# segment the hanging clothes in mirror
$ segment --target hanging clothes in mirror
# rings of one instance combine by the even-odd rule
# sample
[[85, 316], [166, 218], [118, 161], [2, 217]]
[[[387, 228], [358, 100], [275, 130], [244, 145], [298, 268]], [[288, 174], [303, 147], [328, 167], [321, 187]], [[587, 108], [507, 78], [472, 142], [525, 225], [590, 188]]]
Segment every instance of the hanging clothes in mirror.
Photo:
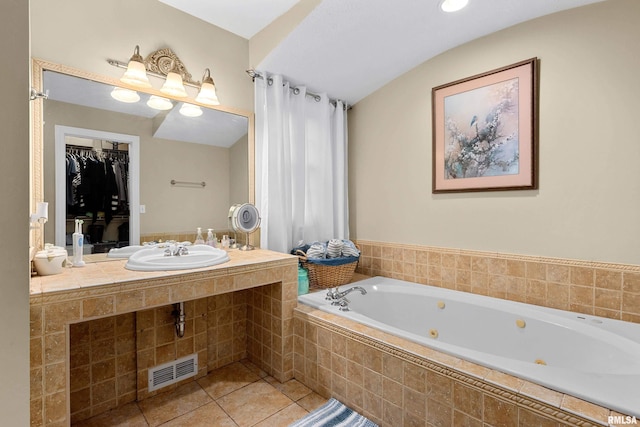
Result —
[[97, 151], [90, 147], [66, 145], [66, 186], [67, 216], [91, 218], [91, 224], [103, 219], [108, 226], [114, 215], [129, 215], [128, 190], [128, 152], [124, 150], [108, 149]]

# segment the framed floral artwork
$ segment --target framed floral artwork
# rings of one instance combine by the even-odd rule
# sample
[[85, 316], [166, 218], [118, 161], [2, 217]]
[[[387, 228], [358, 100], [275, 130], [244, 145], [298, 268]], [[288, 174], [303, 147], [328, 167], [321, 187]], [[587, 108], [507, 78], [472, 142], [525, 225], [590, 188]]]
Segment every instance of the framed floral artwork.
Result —
[[536, 57], [504, 67], [433, 88], [432, 93], [432, 193], [514, 190], [536, 189], [538, 185], [538, 134], [538, 61]]

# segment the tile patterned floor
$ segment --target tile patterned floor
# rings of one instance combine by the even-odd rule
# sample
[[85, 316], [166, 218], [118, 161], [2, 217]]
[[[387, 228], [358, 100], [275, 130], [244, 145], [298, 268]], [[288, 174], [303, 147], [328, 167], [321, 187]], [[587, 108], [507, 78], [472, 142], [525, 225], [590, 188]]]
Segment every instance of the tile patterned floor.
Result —
[[73, 424], [73, 427], [178, 427], [184, 426], [193, 427], [284, 427], [325, 403], [326, 400], [294, 379], [284, 383], [279, 382], [262, 371], [247, 360], [231, 364], [213, 371], [201, 379], [181, 386], [174, 390], [137, 402], [132, 403], [78, 423]]

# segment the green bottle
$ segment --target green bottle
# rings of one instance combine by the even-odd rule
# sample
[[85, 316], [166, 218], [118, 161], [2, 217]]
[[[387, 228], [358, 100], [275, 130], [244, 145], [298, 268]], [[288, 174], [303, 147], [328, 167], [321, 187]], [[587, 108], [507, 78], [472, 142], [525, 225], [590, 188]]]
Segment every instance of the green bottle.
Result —
[[300, 266], [298, 268], [298, 295], [302, 295], [308, 293], [309, 291], [309, 285], [308, 274], [307, 270]]

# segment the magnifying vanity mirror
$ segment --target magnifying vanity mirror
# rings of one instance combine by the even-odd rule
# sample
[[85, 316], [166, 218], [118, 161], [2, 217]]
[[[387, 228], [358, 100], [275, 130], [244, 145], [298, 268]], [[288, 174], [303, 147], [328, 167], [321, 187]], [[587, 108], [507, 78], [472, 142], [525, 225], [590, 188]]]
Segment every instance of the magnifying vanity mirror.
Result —
[[[212, 228], [220, 234], [228, 234], [228, 210], [233, 204], [253, 203], [253, 114], [221, 106], [209, 107], [194, 102], [169, 97], [154, 89], [136, 90], [138, 95], [124, 103], [116, 92], [124, 86], [118, 80], [39, 60], [34, 60], [34, 89], [48, 94], [48, 98], [34, 101], [33, 172], [33, 202], [49, 201], [49, 225], [45, 230], [44, 241], [63, 247], [70, 247], [76, 219], [82, 220], [85, 237], [85, 253], [103, 253], [112, 248], [158, 240], [194, 240], [196, 227]], [[158, 105], [152, 104], [161, 96], [165, 100]]]

